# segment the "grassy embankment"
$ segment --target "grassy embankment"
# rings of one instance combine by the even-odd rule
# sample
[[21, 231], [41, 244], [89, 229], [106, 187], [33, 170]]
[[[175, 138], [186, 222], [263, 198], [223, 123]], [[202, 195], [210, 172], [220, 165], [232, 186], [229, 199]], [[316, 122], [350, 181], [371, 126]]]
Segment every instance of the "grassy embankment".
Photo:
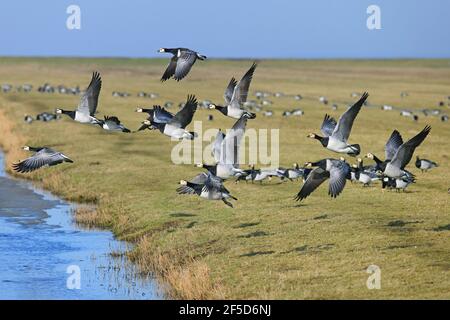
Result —
[[[99, 115], [117, 115], [131, 129], [137, 128], [144, 116], [133, 112], [137, 106], [148, 106], [170, 100], [177, 103], [184, 100], [189, 93], [221, 103], [223, 90], [231, 76], [240, 76], [250, 66], [250, 61], [210, 61], [196, 64], [188, 78], [180, 83], [172, 81], [162, 84], [158, 80], [165, 67], [166, 60], [84, 59], [1, 59], [0, 64], [0, 82], [15, 84], [31, 83], [35, 87], [32, 93], [16, 93], [0, 94], [0, 143], [7, 152], [8, 171], [11, 163], [27, 156], [18, 148], [24, 144], [53, 146], [75, 160], [74, 164], [48, 168], [26, 176], [68, 200], [97, 204], [97, 210], [80, 212], [77, 221], [111, 229], [119, 239], [136, 242], [136, 249], [129, 255], [146, 271], [154, 271], [167, 286], [169, 295], [176, 298], [404, 298], [450, 298], [450, 244], [449, 231], [435, 231], [450, 223], [449, 180], [450, 132], [448, 123], [441, 123], [438, 118], [421, 117], [417, 123], [401, 117], [396, 113], [366, 108], [360, 113], [353, 129], [351, 143], [361, 143], [363, 151], [383, 155], [383, 144], [395, 127], [407, 139], [429, 124], [434, 127], [431, 134], [417, 153], [438, 162], [441, 168], [423, 175], [411, 164], [410, 169], [417, 174], [418, 182], [407, 193], [381, 192], [379, 185], [365, 189], [360, 185], [349, 185], [337, 200], [328, 199], [326, 185], [300, 204], [292, 200], [301, 182], [251, 184], [225, 184], [239, 200], [231, 210], [221, 202], [205, 201], [196, 197], [176, 195], [177, 181], [195, 176], [200, 170], [190, 165], [171, 164], [170, 153], [175, 143], [156, 132], [142, 132], [135, 134], [111, 134], [94, 127], [77, 124], [65, 118], [59, 122], [23, 124], [23, 115], [52, 110], [57, 107], [74, 108], [78, 102], [78, 96], [38, 94], [35, 89], [45, 83], [86, 86], [93, 70], [101, 71], [104, 86], [100, 96]], [[251, 90], [279, 91], [313, 97], [325, 94], [330, 100], [351, 101], [350, 92], [369, 90], [371, 103], [389, 104], [411, 108], [435, 107], [450, 94], [450, 61], [263, 61], [256, 71]], [[323, 115], [327, 112], [338, 118], [344, 108], [333, 111], [315, 101], [273, 97], [275, 116], [269, 119], [260, 115], [248, 124], [249, 128], [280, 128], [280, 163], [285, 166], [335, 155], [326, 151], [316, 142], [305, 138], [308, 132], [318, 132]], [[205, 121], [210, 111], [198, 110], [194, 120], [203, 120], [205, 128], [229, 128], [234, 122], [216, 112], [214, 122]], [[366, 289], [366, 268], [373, 263], [381, 267], [382, 273], [382, 290]], [[281, 111], [301, 107], [307, 113], [301, 118], [281, 118]], [[136, 97], [140, 90], [158, 92], [161, 98], [151, 100]], [[132, 92], [133, 96], [125, 99], [111, 97], [112, 90]], [[400, 91], [409, 91], [409, 97], [400, 99]]]

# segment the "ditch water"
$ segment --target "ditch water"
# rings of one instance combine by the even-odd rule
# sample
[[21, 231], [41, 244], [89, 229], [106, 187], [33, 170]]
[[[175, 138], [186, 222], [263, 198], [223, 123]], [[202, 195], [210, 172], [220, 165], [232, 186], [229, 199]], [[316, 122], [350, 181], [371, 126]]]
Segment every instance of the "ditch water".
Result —
[[[123, 254], [131, 244], [115, 240], [111, 232], [99, 230], [86, 230], [74, 223], [72, 216], [73, 205], [62, 200], [47, 192], [37, 189], [28, 182], [12, 178], [5, 174], [4, 168], [3, 154], [0, 150], [0, 299], [162, 299], [163, 295], [159, 291], [153, 278], [140, 276], [136, 269]], [[111, 252], [117, 253], [112, 257]]]

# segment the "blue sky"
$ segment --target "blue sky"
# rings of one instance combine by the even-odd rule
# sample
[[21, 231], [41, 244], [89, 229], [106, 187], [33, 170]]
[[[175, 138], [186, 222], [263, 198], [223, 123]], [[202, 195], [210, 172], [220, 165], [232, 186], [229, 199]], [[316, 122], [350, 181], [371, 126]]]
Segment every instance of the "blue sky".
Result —
[[[450, 0], [370, 0], [323, 0], [319, 1], [283, 0], [228, 0], [224, 1], [204, 0], [183, 1], [103, 0], [50, 0], [30, 1], [16, 0], [0, 2], [0, 56], [92, 56], [151, 57], [160, 56], [155, 51], [161, 47], [189, 47], [211, 57], [239, 58], [243, 57], [268, 58], [446, 58], [450, 58], [450, 42], [448, 37], [450, 29]], [[67, 30], [66, 25], [66, 7], [76, 3], [81, 9], [81, 30]], [[366, 9], [373, 3], [381, 8], [381, 30], [369, 30], [366, 25], [367, 16]]]

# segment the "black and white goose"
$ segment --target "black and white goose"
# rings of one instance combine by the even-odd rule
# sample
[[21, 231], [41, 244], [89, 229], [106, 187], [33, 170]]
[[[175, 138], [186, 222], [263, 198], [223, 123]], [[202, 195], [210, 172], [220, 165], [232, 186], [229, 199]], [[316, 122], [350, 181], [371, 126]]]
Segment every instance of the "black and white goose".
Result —
[[422, 131], [405, 143], [402, 144], [398, 149], [390, 162], [386, 166], [383, 172], [384, 175], [393, 178], [401, 178], [412, 175], [404, 169], [411, 159], [416, 148], [423, 142], [430, 132], [432, 127], [426, 126]]
[[184, 106], [175, 116], [166, 123], [159, 123], [152, 120], [145, 120], [143, 124], [157, 128], [163, 134], [176, 139], [188, 139], [192, 140], [198, 134], [185, 130], [186, 126], [190, 124], [193, 118], [194, 113], [196, 112], [198, 104], [195, 95], [188, 95], [186, 104]]
[[98, 103], [98, 99], [101, 88], [102, 82], [99, 72], [94, 72], [90, 83], [88, 87], [80, 99], [80, 102], [76, 110], [72, 111], [68, 111], [61, 108], [56, 109], [56, 114], [64, 114], [68, 116], [74, 120], [81, 123], [94, 124], [98, 124], [99, 120], [95, 118], [95, 115]]
[[376, 164], [376, 170], [383, 171], [385, 170], [387, 163], [389, 163], [394, 156], [397, 151], [403, 143], [403, 140], [401, 134], [396, 130], [394, 130], [389, 138], [386, 143], [384, 148], [385, 152], [385, 160], [383, 161], [376, 156], [372, 153], [369, 153], [364, 157], [374, 160]]
[[338, 153], [344, 153], [352, 156], [356, 156], [360, 154], [360, 148], [359, 144], [349, 145], [347, 142], [355, 119], [364, 103], [369, 96], [366, 91], [359, 100], [344, 113], [336, 123], [335, 119], [326, 114], [321, 127], [321, 131], [324, 135], [323, 137], [313, 133], [309, 134], [307, 137], [316, 139], [321, 142], [323, 147]]
[[302, 180], [304, 181], [307, 179], [306, 178], [311, 171], [311, 169], [307, 168], [300, 168], [298, 164], [299, 163], [294, 163], [292, 168], [285, 169], [283, 172], [283, 175], [287, 178], [291, 180], [297, 180], [300, 178], [304, 179]]
[[[163, 124], [168, 123], [174, 116], [173, 114], [168, 111], [164, 108], [158, 105], [154, 105], [152, 109], [148, 108], [138, 108], [137, 107], [136, 112], [146, 113], [150, 116], [147, 119], [147, 120]], [[143, 123], [142, 126], [136, 131], [139, 131], [147, 129], [155, 129], [153, 126], [149, 125]]]
[[355, 179], [361, 183], [365, 186], [369, 186], [372, 182], [378, 180], [379, 178], [377, 174], [376, 173], [377, 169], [376, 165], [374, 166], [365, 166], [363, 165], [363, 161], [361, 158], [357, 158], [358, 164], [355, 171]]
[[181, 187], [177, 188], [177, 192], [180, 194], [196, 194], [201, 197], [208, 200], [221, 200], [228, 206], [233, 207], [232, 203], [227, 200], [232, 199], [237, 200], [224, 186], [221, 179], [208, 172], [209, 173], [201, 173], [195, 177], [190, 181], [181, 180], [180, 183]]
[[116, 116], [104, 116], [104, 120], [99, 120], [99, 124], [104, 130], [111, 131], [115, 131], [129, 133], [132, 132], [124, 126]]
[[239, 168], [239, 154], [241, 142], [244, 134], [248, 118], [248, 114], [243, 114], [240, 119], [236, 121], [232, 128], [225, 134], [219, 130], [216, 136], [216, 140], [214, 142], [212, 150], [213, 156], [217, 163], [213, 165], [198, 164], [197, 167], [203, 167], [213, 174], [222, 179], [227, 179], [231, 177], [237, 177], [244, 174], [243, 170]]
[[426, 159], [420, 159], [419, 156], [416, 157], [415, 166], [423, 172], [425, 172], [431, 169], [438, 167], [438, 165], [436, 162]]
[[218, 110], [223, 114], [229, 117], [237, 119], [241, 118], [242, 114], [246, 114], [251, 120], [257, 116], [255, 114], [243, 109], [242, 110], [242, 106], [247, 100], [248, 93], [250, 84], [255, 70], [258, 64], [253, 63], [249, 70], [245, 74], [238, 83], [233, 77], [230, 81], [226, 89], [224, 94], [225, 106], [210, 104], [209, 108]]
[[160, 48], [157, 52], [164, 53], [169, 53], [174, 54], [170, 61], [161, 79], [162, 83], [172, 77], [176, 80], [179, 81], [185, 77], [189, 72], [197, 59], [206, 61], [207, 57], [187, 48]]
[[343, 190], [346, 184], [346, 180], [350, 178], [350, 167], [346, 162], [335, 159], [328, 158], [312, 163], [310, 162], [305, 164], [305, 167], [317, 167], [311, 171], [301, 189], [294, 199], [300, 201], [306, 198], [326, 180], [329, 179], [329, 189], [328, 194], [335, 199]]
[[401, 191], [405, 192], [405, 190], [410, 184], [415, 183], [415, 178], [412, 176], [404, 176], [406, 177], [394, 179], [396, 178], [383, 177], [382, 182], [382, 189], [387, 189], [385, 188], [391, 189], [395, 189], [398, 193], [401, 189]]
[[73, 163], [73, 161], [62, 153], [47, 147], [36, 147], [24, 146], [23, 149], [27, 151], [32, 151], [36, 153], [33, 156], [12, 165], [13, 169], [17, 172], [23, 173], [27, 173], [38, 169], [45, 166], [53, 166], [65, 162]]

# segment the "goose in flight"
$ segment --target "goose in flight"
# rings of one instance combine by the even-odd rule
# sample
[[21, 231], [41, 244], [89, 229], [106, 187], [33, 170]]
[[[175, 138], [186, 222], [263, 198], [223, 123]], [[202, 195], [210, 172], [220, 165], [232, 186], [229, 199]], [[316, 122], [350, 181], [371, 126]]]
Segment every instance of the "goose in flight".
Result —
[[163, 134], [176, 139], [188, 139], [192, 140], [198, 134], [185, 130], [186, 126], [190, 124], [197, 109], [198, 104], [195, 95], [188, 95], [187, 100], [183, 108], [176, 114], [166, 123], [162, 122], [156, 122], [153, 120], [145, 120], [143, 124], [154, 127], [159, 130]]
[[427, 125], [422, 131], [405, 143], [402, 144], [397, 150], [391, 160], [386, 166], [383, 172], [384, 175], [393, 178], [401, 178], [412, 175], [404, 169], [411, 159], [415, 150], [425, 139], [431, 131], [431, 127]]
[[374, 160], [376, 164], [376, 170], [384, 171], [386, 167], [387, 163], [389, 163], [394, 156], [399, 147], [403, 144], [403, 140], [401, 134], [396, 130], [394, 130], [389, 138], [386, 143], [385, 148], [384, 146], [385, 154], [385, 160], [383, 161], [373, 154], [369, 153], [364, 157]]
[[237, 200], [224, 186], [221, 179], [208, 172], [209, 173], [200, 173], [190, 181], [181, 180], [180, 183], [181, 187], [177, 188], [177, 192], [180, 194], [196, 194], [199, 196], [208, 200], [221, 200], [228, 206], [233, 207], [232, 203], [228, 201], [229, 198]]
[[27, 151], [32, 151], [36, 153], [34, 155], [18, 163], [13, 164], [13, 169], [17, 172], [23, 173], [27, 173], [38, 169], [45, 166], [53, 166], [65, 162], [73, 163], [73, 160], [72, 160], [63, 154], [52, 149], [47, 147], [36, 147], [24, 146], [23, 149]]
[[[174, 116], [173, 114], [168, 111], [164, 108], [158, 105], [154, 105], [152, 109], [146, 108], [137, 108], [135, 112], [146, 113], [150, 116], [146, 120], [152, 121], [156, 123], [160, 123], [164, 124], [169, 122]], [[143, 123], [142, 126], [136, 131], [141, 131], [147, 129], [151, 130], [156, 128], [155, 127]]]
[[104, 129], [108, 131], [118, 131], [128, 133], [131, 131], [125, 127], [116, 116], [104, 116], [104, 120], [99, 120], [98, 124]]
[[350, 174], [351, 170], [349, 165], [345, 161], [328, 158], [312, 163], [310, 162], [305, 164], [305, 167], [317, 167], [311, 171], [301, 189], [294, 199], [300, 201], [306, 198], [326, 180], [330, 178], [329, 185], [329, 189], [328, 194], [335, 199], [343, 190], [346, 184], [346, 180], [350, 178]]
[[313, 133], [310, 133], [307, 137], [316, 139], [321, 142], [323, 147], [338, 153], [344, 153], [352, 156], [356, 156], [360, 154], [360, 148], [359, 144], [349, 145], [347, 142], [355, 119], [364, 103], [369, 96], [366, 91], [359, 100], [344, 113], [337, 122], [333, 118], [326, 114], [321, 127], [321, 131], [324, 135], [323, 137]]
[[246, 114], [251, 120], [257, 116], [255, 114], [242, 109], [242, 106], [247, 100], [248, 93], [250, 84], [255, 70], [258, 65], [254, 62], [250, 68], [238, 83], [233, 77], [230, 81], [226, 89], [224, 94], [224, 98], [226, 105], [222, 106], [213, 104], [208, 105], [210, 109], [215, 109], [219, 111], [223, 114], [230, 117], [237, 119], [241, 118], [242, 114]]
[[436, 167], [438, 167], [438, 165], [436, 162], [426, 159], [420, 159], [418, 155], [416, 158], [415, 166], [423, 172], [425, 172]]
[[179, 81], [185, 77], [189, 72], [197, 59], [206, 61], [207, 57], [187, 48], [160, 48], [157, 52], [164, 53], [171, 53], [173, 56], [170, 61], [161, 79], [162, 83], [172, 77], [176, 80]]
[[56, 111], [57, 114], [63, 114], [67, 115], [75, 121], [82, 123], [94, 124], [98, 124], [99, 120], [95, 118], [95, 115], [98, 103], [98, 99], [101, 88], [102, 82], [99, 72], [94, 72], [90, 83], [88, 87], [82, 96], [81, 96], [79, 104], [76, 110], [72, 111], [63, 110], [62, 108], [57, 108]]
[[248, 118], [248, 115], [244, 114], [241, 117], [225, 135], [220, 129], [216, 136], [212, 149], [213, 156], [217, 163], [214, 165], [199, 164], [196, 166], [206, 168], [209, 172], [222, 179], [227, 179], [231, 177], [236, 177], [245, 174], [243, 170], [239, 168], [239, 151], [242, 138], [244, 134]]

